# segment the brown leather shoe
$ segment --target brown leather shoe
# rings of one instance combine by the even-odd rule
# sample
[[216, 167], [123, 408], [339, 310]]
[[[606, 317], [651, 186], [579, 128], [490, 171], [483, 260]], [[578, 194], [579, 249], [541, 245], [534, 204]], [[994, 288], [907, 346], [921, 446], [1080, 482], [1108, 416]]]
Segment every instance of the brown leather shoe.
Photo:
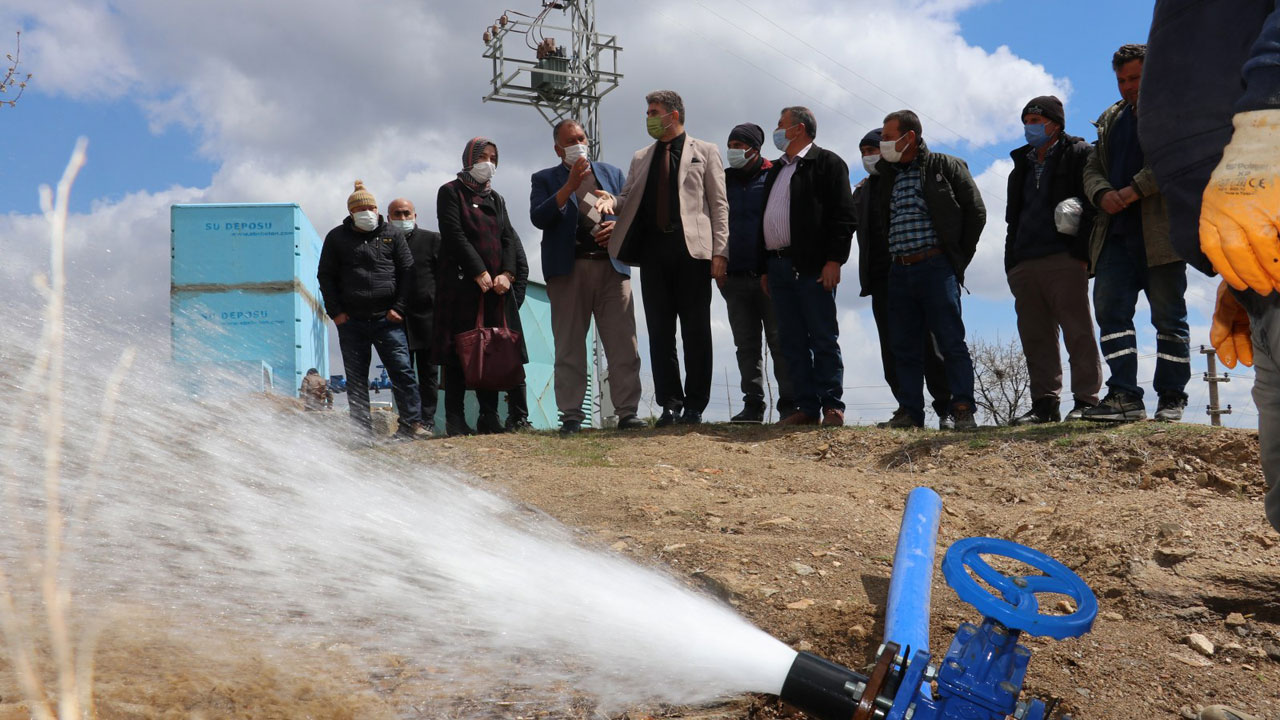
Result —
[[822, 426], [844, 426], [844, 411], [834, 408], [824, 409], [822, 421]]
[[819, 425], [819, 419], [802, 411], [798, 411], [778, 421], [777, 425], [792, 426]]

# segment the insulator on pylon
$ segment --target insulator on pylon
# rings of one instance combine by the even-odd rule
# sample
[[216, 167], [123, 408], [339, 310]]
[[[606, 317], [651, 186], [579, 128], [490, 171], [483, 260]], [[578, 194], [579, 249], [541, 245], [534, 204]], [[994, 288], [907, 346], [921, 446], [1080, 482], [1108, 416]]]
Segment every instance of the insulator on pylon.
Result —
[[495, 37], [497, 36], [499, 32], [499, 28], [497, 24], [495, 22], [495, 24], [491, 26], [490, 30]]
[[508, 16], [504, 13], [499, 19], [499, 24], [504, 27], [505, 27], [509, 21]]
[[486, 29], [486, 30], [483, 34], [483, 40], [487, 45], [491, 41], [492, 37], [490, 31]]

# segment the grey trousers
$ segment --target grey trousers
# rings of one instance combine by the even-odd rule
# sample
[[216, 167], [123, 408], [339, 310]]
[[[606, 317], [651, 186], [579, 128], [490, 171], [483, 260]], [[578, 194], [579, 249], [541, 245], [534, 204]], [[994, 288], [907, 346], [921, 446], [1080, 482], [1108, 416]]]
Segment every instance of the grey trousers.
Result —
[[758, 275], [735, 275], [726, 278], [720, 292], [726, 303], [728, 319], [736, 348], [736, 358], [740, 374], [740, 387], [745, 408], [765, 410], [766, 402], [763, 369], [763, 348], [761, 340], [762, 331], [773, 361], [774, 375], [778, 383], [779, 392], [775, 407], [783, 418], [796, 411], [794, 387], [787, 372], [779, 341], [777, 323], [773, 303], [764, 292]]
[[1270, 524], [1280, 533], [1280, 297], [1273, 293], [1265, 298], [1250, 294], [1242, 301], [1250, 316], [1255, 375], [1252, 396], [1258, 412], [1258, 431], [1260, 447], [1260, 460], [1265, 480], [1268, 487], [1265, 500], [1265, 513]]
[[1063, 387], [1063, 373], [1059, 340], [1059, 328], [1067, 349], [1071, 370], [1071, 387], [1075, 401], [1097, 404], [1102, 380], [1101, 360], [1091, 312], [1087, 271], [1082, 262], [1063, 253], [1022, 261], [1008, 271], [1008, 283], [1014, 297], [1019, 335], [1028, 368], [1031, 398], [1035, 400], [1048, 397], [1059, 398]]
[[607, 259], [576, 259], [571, 274], [549, 278], [546, 285], [550, 303], [552, 331], [555, 345], [554, 386], [557, 405], [562, 422], [586, 420], [583, 405], [587, 386], [589, 357], [586, 340], [591, 321], [594, 316], [608, 366], [609, 387], [612, 402], [620, 419], [636, 415], [641, 395], [640, 364], [630, 278], [618, 273]]

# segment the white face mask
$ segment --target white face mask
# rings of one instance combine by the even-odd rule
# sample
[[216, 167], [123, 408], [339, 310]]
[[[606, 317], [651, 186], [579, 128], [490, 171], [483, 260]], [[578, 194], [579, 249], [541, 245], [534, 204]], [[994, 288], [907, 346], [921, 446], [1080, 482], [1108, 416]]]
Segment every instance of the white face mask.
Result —
[[416, 225], [416, 221], [411, 219], [407, 220], [391, 220], [390, 223], [404, 232], [408, 233], [415, 229]]
[[378, 224], [378, 212], [370, 210], [365, 210], [352, 213], [353, 223], [358, 230], [365, 232], [370, 232], [377, 228]]
[[564, 160], [565, 164], [571, 167], [576, 163], [578, 159], [588, 157], [589, 149], [587, 145], [583, 144], [577, 144], [563, 148], [564, 154]]
[[881, 160], [881, 155], [877, 154], [862, 156], [862, 162], [867, 173], [871, 175], [878, 175], [878, 170], [874, 167]]
[[746, 154], [748, 150], [739, 148], [727, 148], [728, 163], [731, 168], [739, 169], [748, 164], [749, 160]]
[[903, 152], [896, 149], [896, 144], [900, 138], [894, 140], [882, 141], [880, 142], [881, 155], [883, 159], [891, 163], [898, 163], [902, 158]]
[[476, 181], [482, 184], [489, 182], [496, 173], [496, 164], [486, 161], [484, 162], [478, 162], [473, 165], [469, 172]]

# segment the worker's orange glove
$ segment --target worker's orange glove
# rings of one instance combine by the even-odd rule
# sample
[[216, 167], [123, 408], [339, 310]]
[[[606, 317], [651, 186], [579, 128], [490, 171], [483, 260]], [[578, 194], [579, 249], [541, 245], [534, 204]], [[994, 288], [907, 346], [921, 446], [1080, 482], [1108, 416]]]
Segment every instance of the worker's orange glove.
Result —
[[1264, 296], [1280, 286], [1280, 240], [1277, 236], [1277, 225], [1280, 221], [1280, 109], [1237, 113], [1233, 119], [1234, 133], [1204, 192], [1200, 224], [1201, 249], [1226, 281], [1237, 290], [1252, 289]]
[[1253, 366], [1253, 351], [1252, 347], [1249, 316], [1231, 292], [1226, 281], [1222, 281], [1218, 288], [1216, 305], [1210, 332], [1210, 341], [1225, 366], [1233, 369], [1239, 360], [1246, 366]]

